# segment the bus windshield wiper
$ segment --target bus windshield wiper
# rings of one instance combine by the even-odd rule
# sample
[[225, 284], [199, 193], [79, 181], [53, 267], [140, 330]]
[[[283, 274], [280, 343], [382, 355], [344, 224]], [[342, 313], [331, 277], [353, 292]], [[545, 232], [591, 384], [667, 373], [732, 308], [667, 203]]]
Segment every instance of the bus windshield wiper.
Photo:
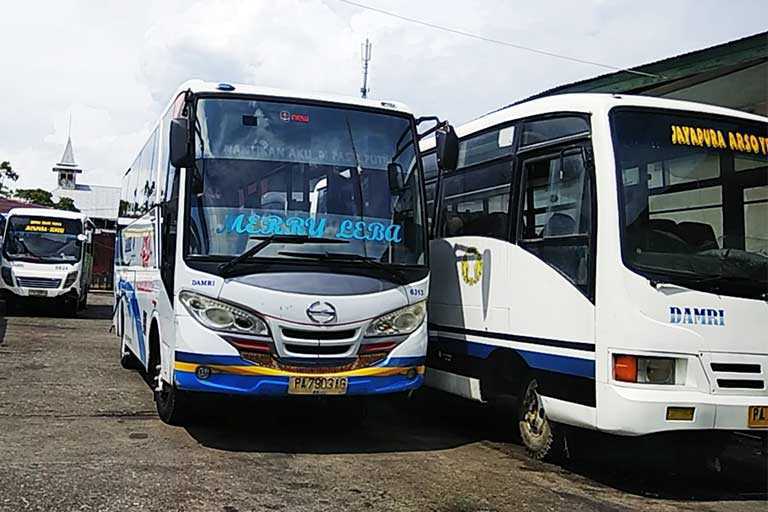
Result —
[[398, 284], [406, 284], [407, 280], [403, 276], [402, 272], [371, 257], [350, 253], [338, 253], [330, 252], [316, 253], [288, 251], [282, 251], [278, 254], [292, 257], [314, 259], [314, 260], [344, 262], [360, 262], [385, 273], [390, 277]]
[[289, 235], [273, 235], [266, 237], [252, 237], [252, 239], [260, 239], [260, 242], [229, 261], [219, 265], [218, 270], [225, 276], [238, 264], [252, 257], [268, 246], [273, 243], [301, 244], [312, 243], [347, 243], [349, 241], [332, 238], [316, 237], [312, 237], [300, 235]]
[[21, 248], [23, 248], [25, 252], [29, 255], [34, 257], [40, 260], [45, 259], [31, 250], [30, 250], [24, 239], [18, 236], [14, 236], [15, 240]]

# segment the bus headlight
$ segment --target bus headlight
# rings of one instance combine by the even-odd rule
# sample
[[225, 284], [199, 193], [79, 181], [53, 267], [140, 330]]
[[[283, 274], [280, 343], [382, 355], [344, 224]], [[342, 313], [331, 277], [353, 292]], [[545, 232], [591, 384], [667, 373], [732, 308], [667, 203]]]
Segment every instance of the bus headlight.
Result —
[[402, 335], [409, 334], [418, 328], [422, 323], [426, 316], [426, 301], [422, 301], [381, 316], [376, 319], [370, 324], [365, 333], [366, 336], [379, 336]]
[[617, 381], [641, 383], [669, 385], [676, 384], [676, 359], [672, 358], [638, 356], [630, 355], [620, 355], [618, 354], [614, 356], [614, 377]]
[[0, 271], [2, 275], [2, 280], [5, 282], [7, 286], [12, 287], [14, 286], [14, 283], [11, 269], [8, 267], [2, 267], [1, 271]]
[[184, 290], [179, 293], [179, 299], [194, 318], [203, 325], [213, 330], [244, 334], [264, 336], [269, 335], [269, 330], [263, 319], [245, 310], [224, 302], [193, 292]]
[[73, 271], [75, 272], [70, 272], [66, 277], [63, 287], [63, 288], [67, 288], [73, 285], [76, 280], [78, 275], [77, 271]]

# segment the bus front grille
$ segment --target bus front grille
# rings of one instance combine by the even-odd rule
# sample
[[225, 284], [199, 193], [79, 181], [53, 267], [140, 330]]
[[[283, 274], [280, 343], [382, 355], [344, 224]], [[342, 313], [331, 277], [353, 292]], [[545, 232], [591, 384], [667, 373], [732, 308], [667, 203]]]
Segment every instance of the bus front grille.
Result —
[[303, 345], [286, 343], [285, 348], [292, 353], [306, 355], [340, 355], [345, 354], [350, 351], [352, 345]]
[[355, 339], [357, 334], [357, 329], [335, 330], [306, 330], [282, 327], [281, 330], [284, 338], [288, 339], [305, 340], [326, 340], [330, 341], [347, 340]]
[[712, 383], [712, 391], [716, 394], [751, 395], [768, 395], [768, 389], [766, 385], [768, 381], [768, 356], [753, 354], [707, 353], [704, 354], [705, 367]]
[[16, 280], [19, 287], [28, 288], [56, 289], [60, 287], [61, 281], [60, 279], [26, 277], [16, 276]]

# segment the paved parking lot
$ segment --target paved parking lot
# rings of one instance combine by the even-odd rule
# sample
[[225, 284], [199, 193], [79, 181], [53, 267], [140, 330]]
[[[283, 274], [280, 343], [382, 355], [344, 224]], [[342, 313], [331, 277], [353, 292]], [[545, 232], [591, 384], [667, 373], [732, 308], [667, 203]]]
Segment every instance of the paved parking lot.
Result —
[[634, 510], [680, 510], [765, 511], [768, 489], [767, 460], [758, 439], [734, 435], [722, 460], [722, 472], [702, 468], [670, 444], [651, 445], [600, 436], [582, 440], [580, 459], [557, 465], [529, 461], [520, 446], [505, 433], [503, 414], [434, 392], [422, 392], [413, 401], [379, 400], [370, 405], [369, 417], [360, 425], [345, 419], [343, 411], [312, 402], [229, 401], [207, 409], [207, 419], [189, 428], [168, 427], [156, 418], [151, 392], [140, 375], [119, 368], [117, 339], [110, 333], [111, 296], [92, 294], [90, 308], [76, 320], [56, 316], [55, 311], [37, 310], [0, 318], [0, 510], [86, 510], [166, 510], [241, 512], [253, 510], [448, 511], [556, 510], [591, 511]]

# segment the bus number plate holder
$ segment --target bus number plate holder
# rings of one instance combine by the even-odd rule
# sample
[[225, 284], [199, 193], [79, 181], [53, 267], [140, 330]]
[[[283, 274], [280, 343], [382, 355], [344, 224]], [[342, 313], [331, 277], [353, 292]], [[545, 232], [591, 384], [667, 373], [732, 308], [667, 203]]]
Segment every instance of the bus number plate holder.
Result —
[[346, 394], [348, 383], [347, 377], [323, 377], [303, 376], [301, 377], [289, 377], [288, 394], [303, 395], [341, 395]]
[[748, 406], [748, 427], [753, 428], [768, 428], [768, 406]]

